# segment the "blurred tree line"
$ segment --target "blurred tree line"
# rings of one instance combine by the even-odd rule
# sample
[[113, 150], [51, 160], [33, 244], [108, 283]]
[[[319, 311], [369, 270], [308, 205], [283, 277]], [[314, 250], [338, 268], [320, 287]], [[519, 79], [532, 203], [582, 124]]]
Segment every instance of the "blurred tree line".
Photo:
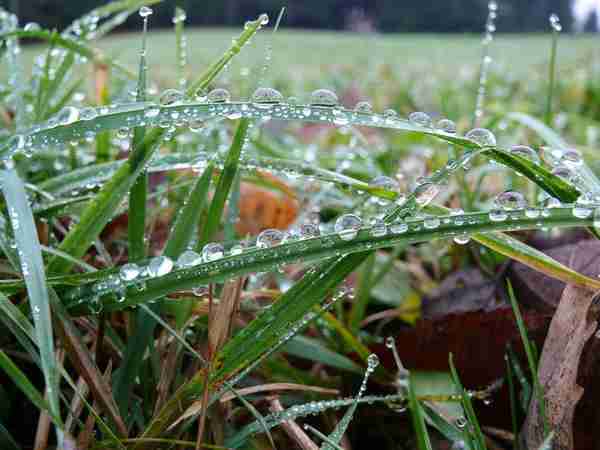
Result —
[[[266, 0], [166, 0], [154, 7], [155, 13], [152, 19], [152, 27], [170, 27], [174, 5], [179, 5], [187, 11], [188, 24], [200, 26], [227, 26], [238, 25], [262, 12], [267, 12], [271, 18], [276, 17], [280, 8], [286, 5], [287, 11], [283, 22], [285, 27], [326, 29], [375, 30], [385, 32], [481, 32], [487, 14], [487, 0]], [[497, 0], [499, 5], [497, 27], [500, 32], [531, 32], [548, 30], [548, 18], [551, 13], [559, 14], [564, 30], [570, 30], [572, 23], [571, 0]], [[46, 27], [61, 29], [77, 17], [97, 6], [109, 2], [105, 0], [0, 0], [4, 7], [18, 12], [22, 22], [37, 22]], [[133, 16], [123, 28], [139, 28], [139, 18]]]

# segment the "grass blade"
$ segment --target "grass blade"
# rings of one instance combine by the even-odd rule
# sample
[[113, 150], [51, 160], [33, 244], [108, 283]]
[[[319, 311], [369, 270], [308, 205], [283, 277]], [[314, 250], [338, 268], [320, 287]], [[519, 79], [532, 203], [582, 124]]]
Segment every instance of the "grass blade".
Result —
[[12, 361], [1, 349], [0, 351], [0, 366], [14, 383], [40, 411], [47, 411], [53, 421], [57, 427], [61, 427], [62, 423], [60, 417], [53, 414], [51, 410], [51, 407], [41, 394], [30, 382], [28, 378]]
[[235, 135], [230, 148], [228, 152], [224, 167], [219, 177], [215, 191], [208, 211], [206, 223], [203, 226], [197, 248], [200, 249], [211, 239], [219, 227], [225, 204], [238, 170], [239, 160], [249, 127], [249, 119], [240, 119]]
[[409, 376], [408, 391], [408, 403], [417, 440], [417, 446], [419, 450], [432, 450], [432, 446], [426, 426], [423, 412], [417, 399], [413, 384], [410, 378], [412, 375]]
[[24, 277], [35, 327], [36, 338], [40, 349], [40, 354], [50, 409], [50, 414], [56, 419], [54, 423], [60, 424], [60, 412], [58, 394], [59, 374], [55, 356], [51, 314], [48, 290], [45, 279], [44, 266], [37, 231], [23, 183], [14, 170], [1, 171], [2, 179], [2, 189], [8, 208], [20, 257], [22, 273]]
[[539, 381], [537, 366], [537, 361], [535, 357], [531, 342], [528, 336], [526, 327], [524, 322], [511, 284], [509, 280], [507, 280], [507, 288], [513, 311], [522, 342], [524, 347], [532, 379], [534, 393], [536, 397], [539, 413], [542, 418], [543, 423], [544, 435], [548, 436], [550, 429], [548, 418], [545, 411], [545, 400], [543, 387]]

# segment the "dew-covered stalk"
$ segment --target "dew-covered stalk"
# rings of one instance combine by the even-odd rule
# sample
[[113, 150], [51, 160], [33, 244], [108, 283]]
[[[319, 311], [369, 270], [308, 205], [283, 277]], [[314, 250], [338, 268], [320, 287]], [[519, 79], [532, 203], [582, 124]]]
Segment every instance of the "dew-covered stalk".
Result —
[[187, 84], [187, 80], [185, 72], [187, 63], [187, 40], [184, 31], [184, 27], [187, 16], [185, 11], [181, 7], [176, 7], [174, 16], [172, 20], [175, 28], [176, 46], [176, 51], [178, 74], [178, 80], [179, 88], [183, 91], [185, 91]]
[[491, 0], [488, 4], [488, 14], [485, 27], [484, 37], [482, 43], [482, 57], [480, 67], [479, 83], [478, 86], [476, 103], [473, 122], [473, 128], [479, 127], [484, 113], [488, 74], [492, 59], [490, 55], [490, 45], [493, 40], [494, 33], [496, 29], [495, 22], [498, 6], [496, 0]]
[[551, 48], [550, 55], [548, 81], [548, 89], [547, 100], [544, 119], [545, 123], [550, 126], [552, 121], [552, 108], [553, 94], [555, 82], [556, 60], [557, 48], [559, 36], [562, 29], [559, 18], [556, 14], [552, 14], [549, 19], [552, 33]]

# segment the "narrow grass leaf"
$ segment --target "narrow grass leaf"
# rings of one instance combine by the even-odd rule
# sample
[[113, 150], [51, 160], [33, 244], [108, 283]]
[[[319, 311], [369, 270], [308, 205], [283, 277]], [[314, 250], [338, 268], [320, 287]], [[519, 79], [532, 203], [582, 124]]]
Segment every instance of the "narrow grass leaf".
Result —
[[236, 132], [226, 158], [224, 166], [219, 177], [211, 203], [208, 210], [207, 219], [203, 226], [198, 244], [200, 250], [213, 236], [219, 227], [227, 199], [238, 170], [239, 159], [248, 133], [249, 123], [249, 119], [241, 119], [237, 127]]
[[7, 170], [1, 172], [2, 181], [1, 185], [8, 208], [12, 226], [19, 252], [22, 273], [24, 277], [35, 327], [36, 338], [40, 349], [40, 354], [50, 409], [50, 413], [55, 419], [59, 418], [55, 423], [60, 424], [60, 412], [58, 397], [59, 374], [54, 351], [54, 342], [48, 290], [45, 279], [44, 265], [36, 227], [24, 186], [15, 170]]
[[417, 440], [417, 448], [420, 450], [432, 450], [432, 447], [428, 431], [426, 427], [424, 415], [420, 405], [417, 399], [413, 384], [410, 378], [412, 375], [409, 376], [408, 391], [408, 403]]

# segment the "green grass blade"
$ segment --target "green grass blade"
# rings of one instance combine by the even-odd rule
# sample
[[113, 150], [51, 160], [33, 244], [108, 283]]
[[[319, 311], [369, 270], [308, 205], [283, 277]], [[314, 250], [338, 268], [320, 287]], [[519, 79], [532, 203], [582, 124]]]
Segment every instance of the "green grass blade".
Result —
[[239, 160], [249, 127], [249, 119], [241, 119], [239, 123], [231, 145], [222, 171], [219, 177], [211, 203], [208, 210], [207, 219], [202, 229], [197, 249], [201, 249], [212, 238], [219, 227], [224, 208], [231, 189], [232, 185], [237, 173]]
[[374, 275], [375, 261], [376, 254], [372, 253], [367, 259], [364, 264], [358, 280], [358, 290], [355, 300], [352, 304], [348, 326], [356, 335], [359, 329], [360, 323], [364, 317], [370, 298]]
[[410, 411], [414, 429], [417, 439], [417, 448], [420, 450], [432, 450], [432, 446], [426, 425], [424, 415], [420, 405], [417, 399], [413, 384], [410, 378], [412, 375], [409, 376], [408, 391], [408, 404]]
[[0, 421], [0, 448], [7, 450], [21, 450], [21, 448], [16, 442], [4, 425]]
[[187, 197], [182, 208], [179, 209], [163, 253], [170, 258], [176, 258], [179, 254], [183, 252], [189, 243], [192, 236], [198, 225], [200, 218], [200, 214], [206, 203], [214, 169], [212, 164], [209, 164], [202, 174], [197, 180]]
[[14, 170], [1, 171], [2, 179], [2, 189], [8, 208], [20, 257], [22, 273], [25, 280], [31, 309], [34, 322], [37, 341], [40, 348], [40, 353], [50, 408], [52, 415], [60, 420], [60, 413], [58, 397], [59, 374], [55, 356], [51, 314], [48, 290], [45, 279], [44, 265], [37, 231], [23, 183]]
[[291, 355], [317, 362], [342, 370], [358, 373], [362, 373], [362, 368], [353, 361], [345, 356], [329, 349], [322, 344], [319, 340], [313, 339], [305, 336], [297, 335], [282, 347], [282, 351]]
[[511, 427], [514, 438], [513, 442], [513, 446], [514, 450], [519, 450], [519, 441], [518, 434], [519, 436], [518, 417], [517, 400], [516, 389], [514, 383], [514, 376], [512, 368], [511, 362], [508, 355], [505, 355], [506, 369], [506, 378], [508, 386], [510, 407], [511, 415]]
[[462, 399], [462, 403], [465, 413], [467, 421], [467, 425], [471, 430], [465, 430], [465, 433], [473, 434], [473, 438], [476, 449], [482, 450], [486, 450], [485, 436], [484, 436], [475, 413], [469, 393], [465, 390], [461, 382], [453, 362], [453, 355], [449, 354], [449, 364], [453, 380], [460, 395]]
[[528, 336], [526, 327], [521, 314], [512, 286], [509, 280], [507, 280], [507, 289], [515, 318], [520, 335], [525, 351], [533, 383], [533, 388], [537, 403], [538, 410], [543, 422], [544, 435], [548, 435], [550, 432], [550, 428], [548, 418], [546, 414], [544, 389], [539, 381], [538, 374], [537, 361], [534, 355], [531, 342]]
[[60, 417], [55, 415], [52, 411], [52, 409], [42, 395], [31, 383], [28, 378], [12, 361], [1, 349], [0, 351], [0, 368], [2, 368], [6, 374], [27, 397], [39, 410], [48, 412], [52, 420], [58, 428], [62, 427], [62, 423]]

